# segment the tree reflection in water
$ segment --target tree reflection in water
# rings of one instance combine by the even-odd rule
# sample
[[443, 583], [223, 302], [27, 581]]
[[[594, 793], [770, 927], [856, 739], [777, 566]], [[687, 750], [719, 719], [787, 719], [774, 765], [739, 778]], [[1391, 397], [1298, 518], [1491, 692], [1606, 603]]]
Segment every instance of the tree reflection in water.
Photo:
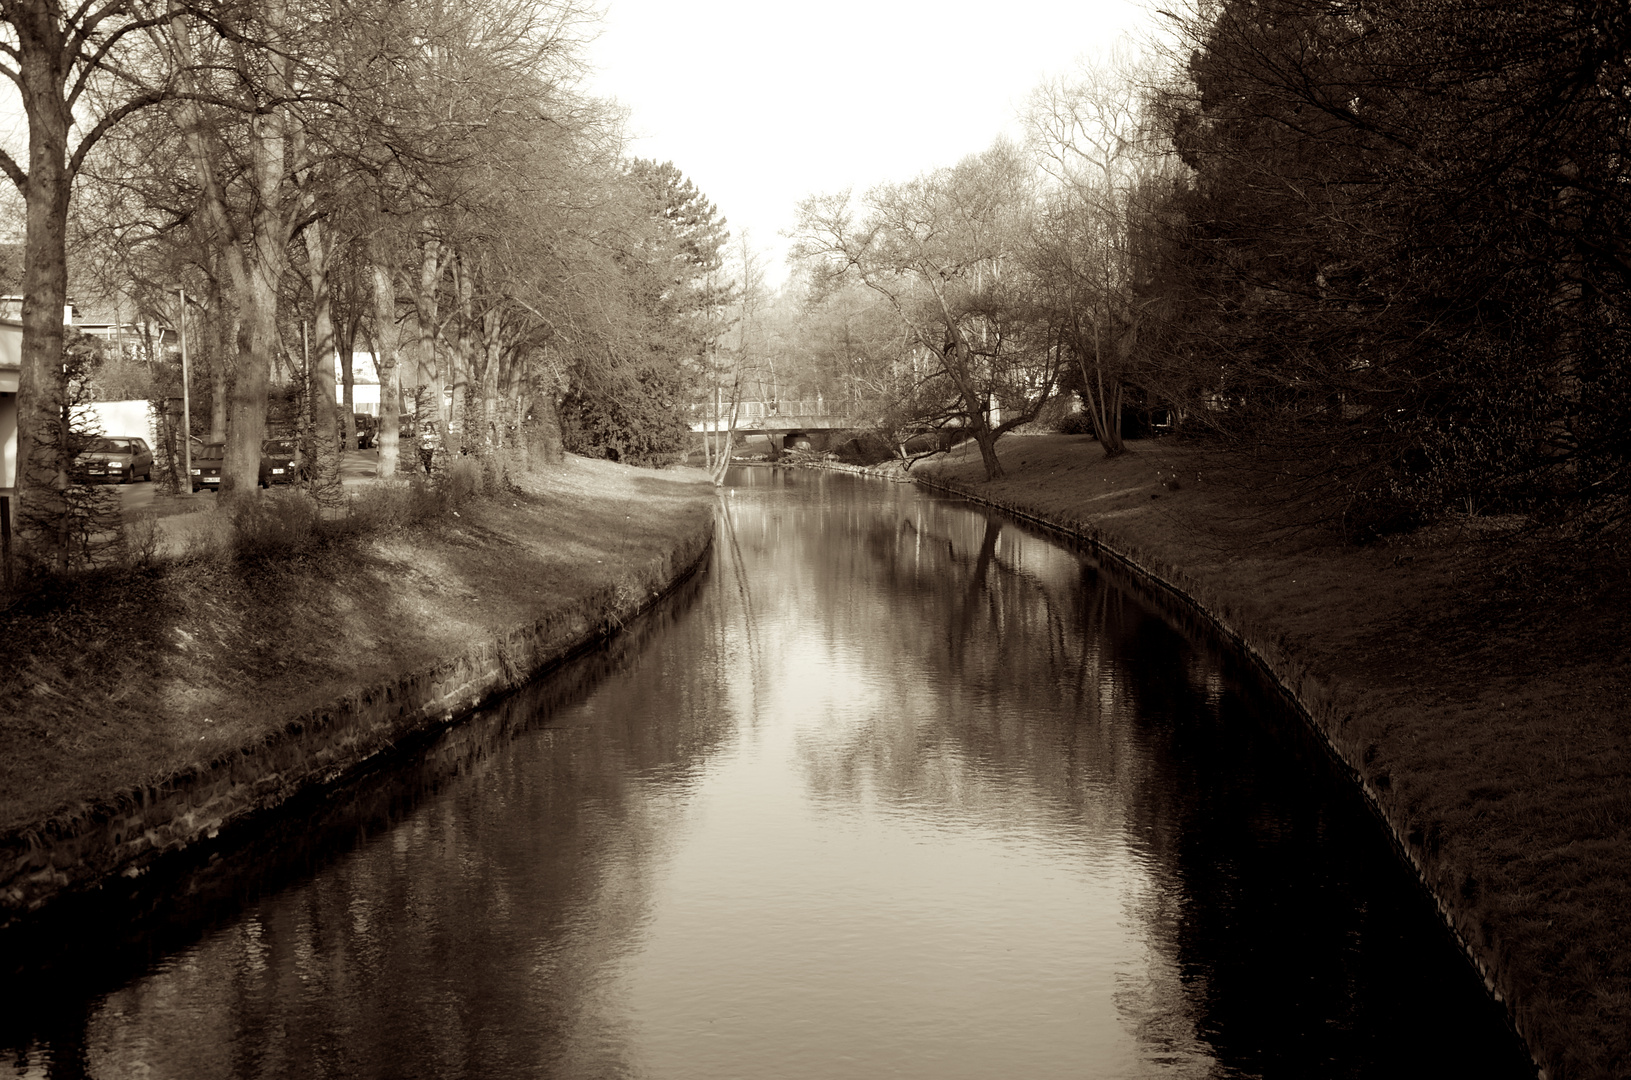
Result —
[[16, 972], [49, 990], [0, 1022], [14, 1074], [221, 1076], [1171, 1076], [1518, 1075], [1524, 1071], [1495, 1014], [1366, 819], [1274, 699], [1209, 642], [1132, 585], [1052, 541], [960, 503], [848, 477], [759, 470], [739, 475], [722, 498], [713, 560], [689, 592], [613, 646], [455, 730], [412, 759], [290, 819], [151, 900], [148, 928]]

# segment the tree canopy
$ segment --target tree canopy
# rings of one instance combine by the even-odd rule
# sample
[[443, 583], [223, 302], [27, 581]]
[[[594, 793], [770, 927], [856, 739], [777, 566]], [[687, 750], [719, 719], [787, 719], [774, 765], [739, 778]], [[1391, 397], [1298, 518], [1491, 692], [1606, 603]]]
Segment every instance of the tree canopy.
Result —
[[[77, 296], [163, 326], [189, 325], [195, 353], [193, 399], [209, 414], [208, 434], [227, 443], [222, 489], [229, 498], [252, 490], [268, 423], [299, 422], [313, 493], [337, 491], [339, 438], [356, 427], [336, 410], [355, 346], [370, 350], [381, 385], [379, 438], [383, 469], [434, 467], [451, 455], [558, 449], [562, 402], [578, 433], [587, 414], [614, 437], [585, 449], [677, 448], [685, 415], [735, 292], [723, 262], [725, 220], [675, 165], [626, 158], [619, 111], [578, 89], [594, 13], [570, 0], [485, 0], [450, 6], [436, 0], [301, 7], [259, 0], [244, 6], [106, 4], [71, 16], [17, 3], [1, 9], [13, 76], [30, 114], [30, 164], [0, 159], [27, 203], [25, 335], [19, 492], [30, 554], [60, 567], [70, 559], [50, 522], [66, 513], [68, 447], [62, 440], [61, 309], [72, 281]], [[268, 418], [269, 397], [285, 398], [297, 389], [294, 411]], [[153, 384], [179, 389], [179, 376], [162, 373]]]

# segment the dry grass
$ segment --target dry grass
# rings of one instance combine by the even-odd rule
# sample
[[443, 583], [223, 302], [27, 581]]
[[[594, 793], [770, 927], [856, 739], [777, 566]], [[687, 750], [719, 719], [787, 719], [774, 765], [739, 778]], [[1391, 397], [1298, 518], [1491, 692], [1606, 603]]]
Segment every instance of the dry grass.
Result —
[[290, 557], [243, 562], [221, 555], [226, 528], [202, 528], [193, 555], [149, 569], [110, 575], [32, 599], [0, 615], [9, 663], [0, 672], [0, 829], [45, 819], [63, 808], [165, 775], [253, 740], [298, 714], [380, 676], [423, 665], [479, 636], [575, 606], [600, 588], [637, 579], [681, 537], [706, 528], [712, 512], [712, 490], [698, 472], [641, 470], [569, 457], [561, 467], [520, 477], [521, 492], [464, 502], [456, 512], [419, 525], [316, 546]]
[[1203, 450], [1170, 441], [1135, 444], [1127, 456], [1110, 461], [1085, 437], [1048, 436], [1007, 440], [1000, 449], [1008, 477], [987, 483], [976, 455], [965, 453], [917, 468], [1058, 522], [1087, 522], [1114, 546], [1180, 569], [1240, 624], [1277, 643], [1284, 660], [1317, 673], [1348, 717], [1332, 737], [1377, 790], [1444, 897], [1468, 915], [1482, 949], [1495, 960], [1552, 1079], [1631, 1076], [1631, 590], [1623, 557], [1604, 554], [1565, 570], [1571, 556], [1540, 538], [1514, 539], [1480, 519], [1454, 520], [1361, 548], [1315, 533], [1286, 533], [1269, 496], [1231, 483]]

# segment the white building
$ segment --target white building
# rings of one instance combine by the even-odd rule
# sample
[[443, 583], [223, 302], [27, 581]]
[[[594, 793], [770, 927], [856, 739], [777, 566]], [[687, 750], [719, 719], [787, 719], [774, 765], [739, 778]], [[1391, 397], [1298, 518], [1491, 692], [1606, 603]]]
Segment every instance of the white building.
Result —
[[0, 495], [11, 497], [14, 493], [17, 450], [17, 395], [19, 384], [21, 360], [22, 326], [19, 320], [0, 318]]
[[[357, 351], [352, 354], [353, 388], [353, 412], [377, 416], [380, 408], [380, 388], [377, 363], [371, 351]], [[342, 359], [335, 355], [336, 404], [343, 404], [344, 395]]]

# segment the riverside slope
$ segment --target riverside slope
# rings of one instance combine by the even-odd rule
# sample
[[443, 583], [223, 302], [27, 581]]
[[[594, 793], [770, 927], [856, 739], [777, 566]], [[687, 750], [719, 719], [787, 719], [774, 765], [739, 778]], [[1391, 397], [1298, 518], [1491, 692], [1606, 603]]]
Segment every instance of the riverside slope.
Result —
[[713, 490], [699, 471], [653, 472], [571, 457], [520, 479], [520, 491], [466, 502], [457, 511], [418, 525], [247, 564], [204, 554], [101, 581], [96, 588], [25, 604], [3, 614], [16, 661], [0, 678], [0, 886], [0, 925], [117, 875], [138, 876], [158, 859], [346, 773], [405, 740], [417, 737], [618, 627], [695, 567], [712, 539]]
[[1450, 523], [1362, 548], [1300, 536], [1273, 538], [1274, 509], [1225, 479], [1202, 450], [1171, 441], [1135, 443], [1127, 455], [1109, 461], [1087, 436], [1037, 436], [1006, 440], [1000, 450], [1007, 477], [987, 482], [977, 454], [965, 451], [913, 468], [923, 483], [960, 493], [1085, 538], [1188, 599], [1259, 659], [1294, 699], [1361, 787], [1528, 1045], [1543, 1076], [1556, 1080], [1631, 1076], [1631, 951], [1625, 915], [1631, 905], [1631, 633], [1624, 568], [1581, 591], [1566, 609], [1513, 584], [1513, 549], [1476, 541], [1477, 521]]

